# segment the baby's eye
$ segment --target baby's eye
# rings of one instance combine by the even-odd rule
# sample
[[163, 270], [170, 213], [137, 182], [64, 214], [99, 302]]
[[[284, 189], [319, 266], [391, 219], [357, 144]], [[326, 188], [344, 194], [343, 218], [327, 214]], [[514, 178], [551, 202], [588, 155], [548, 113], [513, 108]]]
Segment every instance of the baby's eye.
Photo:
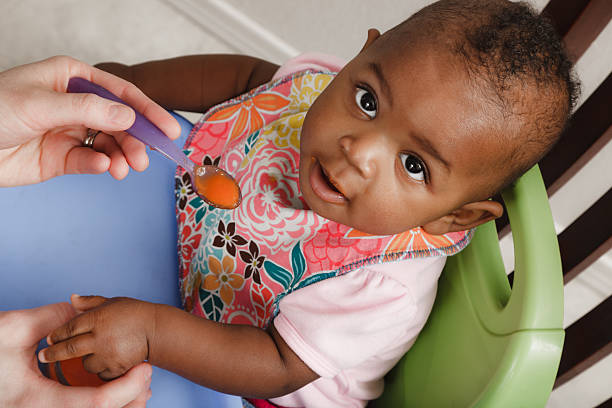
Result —
[[400, 153], [400, 159], [406, 170], [409, 176], [415, 180], [420, 181], [425, 181], [425, 166], [423, 162], [417, 157], [411, 154]]
[[377, 113], [377, 104], [375, 96], [369, 91], [363, 88], [357, 87], [356, 90], [355, 98], [357, 105], [365, 114], [371, 118], [375, 117]]

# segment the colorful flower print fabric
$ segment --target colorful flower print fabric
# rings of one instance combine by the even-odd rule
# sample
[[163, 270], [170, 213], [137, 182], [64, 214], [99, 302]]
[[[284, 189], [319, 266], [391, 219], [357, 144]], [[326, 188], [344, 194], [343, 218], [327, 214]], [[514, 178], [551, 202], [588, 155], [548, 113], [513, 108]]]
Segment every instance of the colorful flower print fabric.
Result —
[[334, 73], [304, 71], [262, 86], [212, 109], [196, 124], [186, 144], [185, 153], [196, 163], [217, 164], [235, 177], [242, 191], [242, 204], [234, 210], [220, 210], [208, 205], [196, 195], [185, 172], [179, 168], [176, 177], [176, 207], [179, 231], [180, 286], [185, 309], [197, 315], [216, 321], [266, 327], [277, 312], [278, 302], [286, 295], [310, 284], [354, 270], [369, 264], [417, 257], [451, 255], [463, 249], [471, 238], [471, 230], [432, 237], [419, 227], [401, 234], [386, 236], [372, 236], [321, 217], [309, 209], [299, 193], [298, 182], [300, 129], [307, 111], [316, 98], [334, 78]]

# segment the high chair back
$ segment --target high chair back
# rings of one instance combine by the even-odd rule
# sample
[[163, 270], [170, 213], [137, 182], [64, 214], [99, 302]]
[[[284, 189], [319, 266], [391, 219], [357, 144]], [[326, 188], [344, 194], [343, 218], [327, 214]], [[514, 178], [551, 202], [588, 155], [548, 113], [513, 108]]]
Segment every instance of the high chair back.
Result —
[[439, 281], [437, 297], [428, 321], [414, 345], [385, 379], [386, 386], [383, 396], [369, 406], [378, 407], [454, 407], [458, 408], [475, 407], [513, 408], [524, 407], [544, 407], [552, 389], [559, 363], [564, 339], [563, 320], [563, 280], [559, 251], [546, 191], [537, 164], [502, 194], [507, 209], [513, 236], [515, 257], [515, 278], [511, 289], [503, 265], [494, 221], [479, 226], [470, 245], [462, 252], [449, 258]]

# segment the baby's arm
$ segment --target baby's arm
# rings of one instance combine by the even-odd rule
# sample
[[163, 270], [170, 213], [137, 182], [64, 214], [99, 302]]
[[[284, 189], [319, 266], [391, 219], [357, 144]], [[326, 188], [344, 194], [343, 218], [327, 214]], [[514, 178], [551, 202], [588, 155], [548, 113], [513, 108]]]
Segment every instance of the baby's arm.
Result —
[[197, 317], [173, 307], [124, 298], [105, 299], [101, 296], [72, 298], [75, 308], [87, 311], [51, 333], [48, 340], [53, 344], [39, 354], [41, 361], [50, 362], [83, 356], [85, 368], [105, 379], [114, 378], [146, 359], [152, 364], [174, 372], [192, 381], [225, 393], [263, 398], [269, 398], [287, 394], [319, 378], [286, 344], [274, 329], [267, 331], [251, 326], [221, 324]]
[[252, 57], [240, 55], [232, 55], [212, 54], [179, 57], [165, 60], [152, 61], [130, 66], [117, 63], [103, 63], [95, 66], [130, 81], [156, 102], [167, 109], [203, 112], [210, 107], [234, 97], [269, 81], [279, 67], [272, 63]]

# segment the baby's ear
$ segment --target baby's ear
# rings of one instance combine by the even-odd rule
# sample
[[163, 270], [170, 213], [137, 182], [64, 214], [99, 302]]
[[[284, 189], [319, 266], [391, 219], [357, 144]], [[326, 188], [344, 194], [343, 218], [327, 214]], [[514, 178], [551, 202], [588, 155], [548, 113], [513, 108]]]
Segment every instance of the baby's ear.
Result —
[[362, 52], [374, 42], [381, 35], [378, 29], [373, 28], [369, 28], [368, 31], [367, 35], [367, 39], [364, 45], [360, 51], [360, 53]]
[[489, 200], [473, 202], [464, 205], [448, 214], [441, 217], [422, 226], [427, 233], [434, 235], [439, 235], [451, 232], [455, 232], [470, 229], [501, 216], [503, 212], [503, 208], [501, 204], [495, 201]]

